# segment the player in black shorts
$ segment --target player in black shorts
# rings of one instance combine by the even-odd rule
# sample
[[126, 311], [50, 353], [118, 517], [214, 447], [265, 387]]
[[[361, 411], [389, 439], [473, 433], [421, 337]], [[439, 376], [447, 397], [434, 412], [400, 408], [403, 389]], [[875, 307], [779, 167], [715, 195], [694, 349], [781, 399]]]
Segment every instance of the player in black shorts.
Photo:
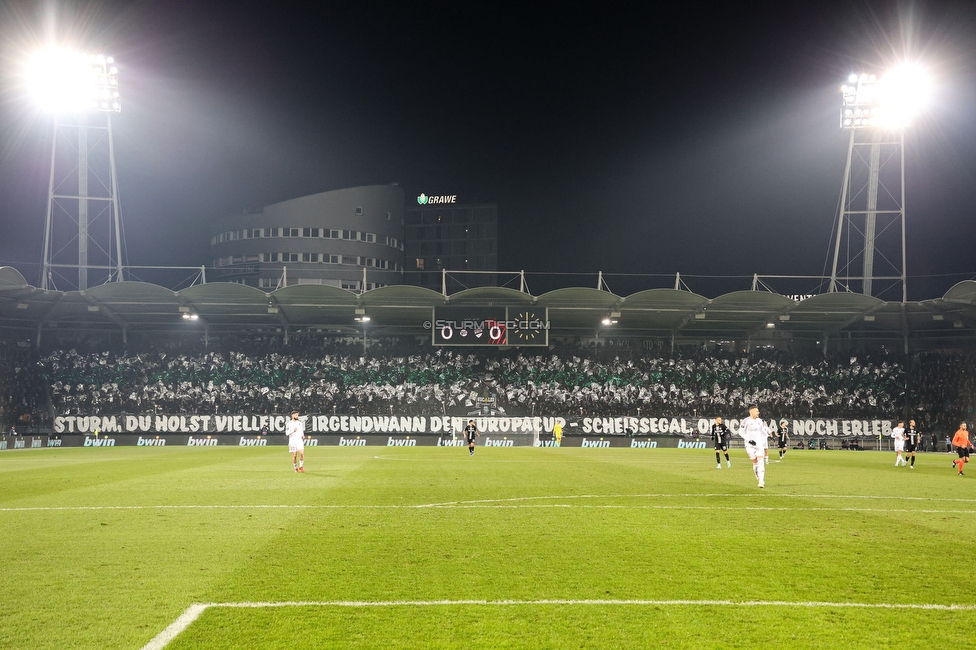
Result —
[[905, 455], [910, 458], [910, 469], [914, 468], [916, 453], [921, 441], [921, 437], [916, 428], [916, 421], [910, 420], [908, 429], [905, 433]]
[[711, 435], [713, 439], [716, 459], [717, 463], [717, 469], [721, 469], [721, 462], [720, 453], [724, 452], [725, 458], [729, 467], [731, 467], [730, 457], [728, 452], [731, 436], [731, 431], [723, 422], [722, 417], [716, 417], [715, 422], [711, 428]]
[[467, 426], [464, 428], [463, 433], [468, 444], [469, 450], [469, 455], [473, 457], [476, 438], [480, 435], [475, 424], [475, 420], [470, 420]]
[[775, 436], [777, 440], [779, 452], [779, 462], [784, 458], [787, 451], [789, 442], [788, 427], [788, 421], [784, 419], [780, 420]]

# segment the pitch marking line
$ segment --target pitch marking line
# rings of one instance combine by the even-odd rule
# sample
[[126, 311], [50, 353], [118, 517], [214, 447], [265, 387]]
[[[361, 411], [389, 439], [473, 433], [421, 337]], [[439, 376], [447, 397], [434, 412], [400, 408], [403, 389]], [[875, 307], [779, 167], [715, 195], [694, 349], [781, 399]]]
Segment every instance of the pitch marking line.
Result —
[[676, 599], [672, 600], [572, 599], [541, 599], [537, 600], [442, 600], [420, 601], [312, 601], [201, 603], [191, 605], [171, 624], [144, 646], [141, 650], [160, 650], [182, 632], [209, 608], [254, 608], [314, 607], [374, 608], [397, 607], [484, 606], [529, 606], [552, 605], [589, 606], [717, 606], [762, 607], [845, 608], [910, 610], [959, 611], [976, 611], [976, 605], [939, 604], [831, 602], [809, 601], [766, 601], [692, 600]]
[[526, 496], [498, 499], [490, 499], [455, 501], [411, 506], [417, 508], [496, 503], [564, 499], [645, 498], [796, 498], [823, 499], [859, 499], [882, 500], [936, 501], [976, 503], [976, 499], [949, 498], [943, 497], [920, 497], [893, 495], [882, 495], [878, 496], [866, 495], [792, 494], [765, 493], [761, 495], [754, 493], [687, 493], [681, 494], [645, 493], [643, 494], [614, 494], [552, 495]]
[[392, 509], [511, 508], [678, 509], [749, 510], [824, 510], [878, 512], [971, 512], [967, 510], [919, 510], [871, 508], [776, 507], [766, 506], [717, 506], [618, 504], [584, 505], [562, 504], [529, 504], [530, 501], [635, 498], [747, 498], [848, 499], [921, 501], [974, 504], [976, 499], [885, 495], [847, 495], [748, 493], [690, 493], [680, 494], [648, 493], [644, 494], [621, 494], [547, 495], [492, 499], [468, 500], [421, 504], [181, 504], [135, 505], [0, 507], [0, 512], [132, 510], [257, 509]]

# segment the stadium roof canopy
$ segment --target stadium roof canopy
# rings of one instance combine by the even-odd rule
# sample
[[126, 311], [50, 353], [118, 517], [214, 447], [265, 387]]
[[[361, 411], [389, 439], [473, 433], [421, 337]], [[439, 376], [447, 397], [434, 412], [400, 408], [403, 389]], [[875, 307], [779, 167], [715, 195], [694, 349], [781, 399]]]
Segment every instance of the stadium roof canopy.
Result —
[[[35, 339], [47, 331], [189, 332], [198, 327], [209, 335], [262, 331], [317, 332], [357, 335], [366, 327], [370, 336], [430, 335], [425, 325], [437, 307], [501, 307], [547, 312], [552, 337], [671, 338], [678, 340], [769, 340], [778, 338], [815, 343], [835, 338], [913, 340], [946, 347], [971, 343], [976, 337], [976, 281], [964, 281], [951, 288], [942, 298], [910, 303], [889, 302], [855, 293], [826, 293], [800, 301], [767, 291], [736, 291], [712, 299], [681, 289], [650, 289], [622, 297], [607, 291], [581, 287], [564, 288], [536, 296], [509, 288], [483, 287], [465, 290], [448, 296], [419, 287], [403, 285], [382, 287], [360, 294], [329, 286], [306, 284], [285, 287], [269, 293], [237, 283], [201, 283], [179, 291], [141, 282], [108, 283], [78, 293], [33, 288], [16, 269], [0, 266], [0, 327], [6, 336]], [[604, 318], [616, 322], [603, 326]]]

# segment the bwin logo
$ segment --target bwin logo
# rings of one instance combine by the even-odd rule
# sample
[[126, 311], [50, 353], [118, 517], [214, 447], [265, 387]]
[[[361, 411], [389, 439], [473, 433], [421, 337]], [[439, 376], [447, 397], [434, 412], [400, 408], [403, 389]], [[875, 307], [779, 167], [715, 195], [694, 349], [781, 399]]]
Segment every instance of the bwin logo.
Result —
[[632, 440], [631, 448], [657, 448], [657, 441], [640, 440]]
[[339, 441], [339, 446], [366, 446], [366, 440], [361, 438], [351, 439], [344, 438], [340, 436]]
[[696, 448], [705, 448], [707, 444], [703, 441], [691, 441], [687, 442], [683, 441], [679, 441], [677, 448], [689, 448], [687, 449]]
[[514, 440], [502, 439], [504, 440], [491, 440], [490, 438], [486, 438], [485, 441], [484, 446], [489, 447], [514, 447]]
[[591, 440], [589, 441], [584, 438], [582, 441], [581, 446], [583, 448], [610, 448], [610, 441], [601, 439], [602, 440]]
[[428, 197], [423, 193], [417, 197], [417, 201], [419, 205], [424, 205], [428, 203]]

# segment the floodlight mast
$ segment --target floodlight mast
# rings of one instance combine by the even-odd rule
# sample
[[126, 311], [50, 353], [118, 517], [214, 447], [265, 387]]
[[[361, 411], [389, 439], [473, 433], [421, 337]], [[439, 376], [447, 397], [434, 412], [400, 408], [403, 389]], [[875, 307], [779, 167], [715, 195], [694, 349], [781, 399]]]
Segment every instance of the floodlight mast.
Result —
[[[850, 137], [838, 216], [829, 292], [852, 291], [851, 281], [860, 281], [861, 293], [872, 296], [888, 291], [901, 284], [901, 302], [907, 302], [905, 220], [905, 179], [904, 132], [920, 106], [924, 93], [917, 68], [896, 68], [880, 79], [870, 74], [852, 75], [841, 89], [843, 96], [839, 125], [850, 132]], [[861, 275], [851, 275], [851, 269], [858, 256], [862, 257]], [[841, 266], [842, 241], [847, 238], [847, 262]], [[887, 281], [877, 292], [875, 280]], [[882, 273], [876, 271], [876, 260], [883, 265]], [[900, 251], [895, 252], [896, 239], [900, 239]], [[879, 251], [879, 238], [884, 247]], [[863, 251], [856, 251], [863, 243]]]
[[[56, 49], [39, 52], [29, 66], [28, 81], [35, 99], [42, 108], [54, 114], [51, 159], [40, 284], [42, 289], [56, 288], [54, 275], [60, 270], [77, 269], [77, 289], [83, 291], [91, 284], [90, 272], [101, 282], [121, 281], [123, 277], [123, 244], [118, 183], [111, 115], [121, 111], [117, 68], [113, 58], [102, 55], [85, 55]], [[104, 125], [90, 123], [89, 118], [104, 114]], [[77, 239], [77, 259], [72, 258], [72, 241]], [[77, 160], [69, 159], [69, 151], [77, 146]], [[100, 191], [90, 192], [90, 179]], [[70, 285], [73, 281], [65, 275], [58, 275]], [[91, 202], [101, 206], [90, 213]]]

